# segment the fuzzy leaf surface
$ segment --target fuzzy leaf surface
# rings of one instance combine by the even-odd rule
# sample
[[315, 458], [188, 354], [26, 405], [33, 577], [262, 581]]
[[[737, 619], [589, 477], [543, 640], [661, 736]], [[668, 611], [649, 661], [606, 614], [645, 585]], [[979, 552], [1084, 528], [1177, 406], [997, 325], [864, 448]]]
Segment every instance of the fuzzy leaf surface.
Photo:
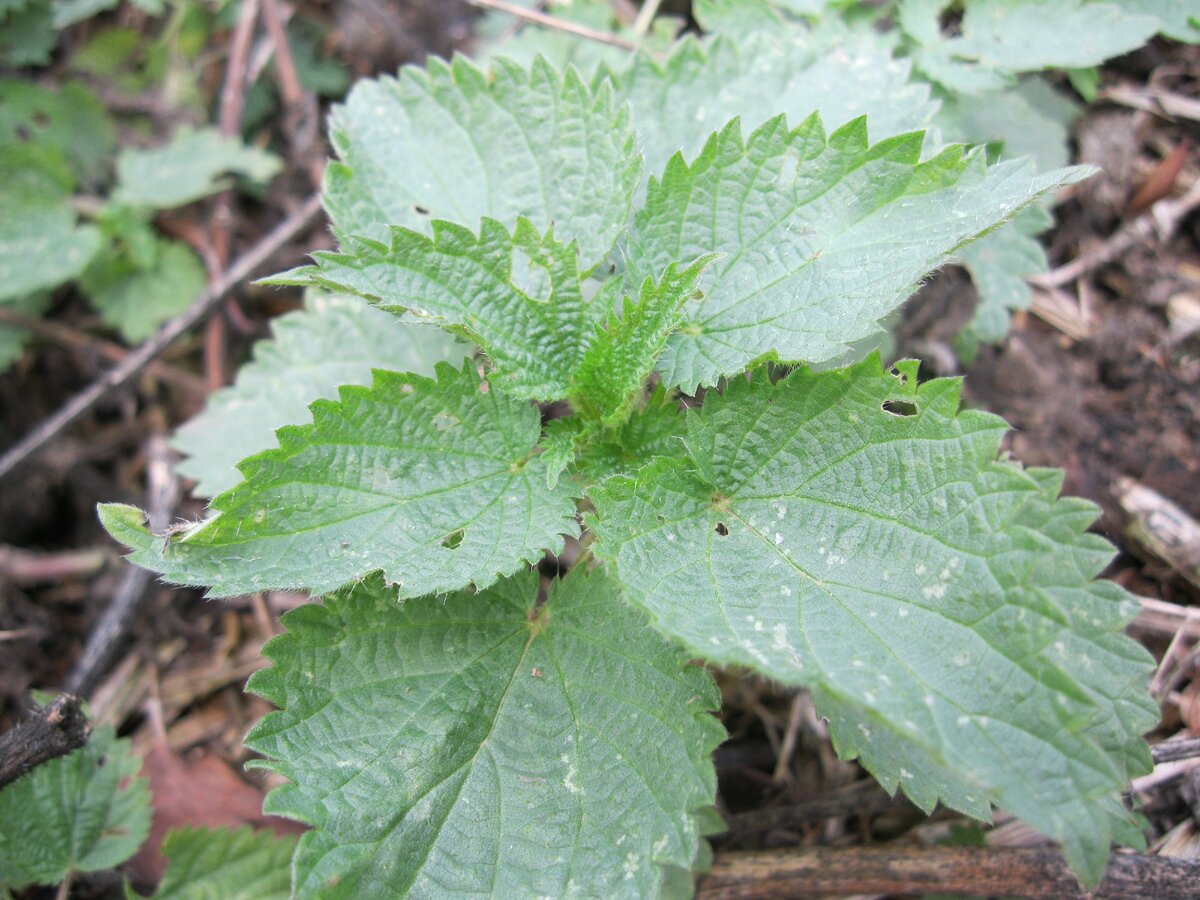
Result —
[[297, 850], [293, 886], [298, 897], [591, 896], [657, 896], [667, 866], [689, 869], [701, 850], [701, 829], [695, 814], [713, 804], [716, 778], [709, 755], [724, 733], [710, 713], [718, 701], [712, 677], [648, 627], [645, 616], [622, 602], [616, 585], [599, 573], [575, 573], [553, 584], [545, 606], [538, 606], [538, 575], [530, 572], [501, 581], [486, 591], [398, 602], [378, 578], [286, 615], [287, 631], [264, 650], [274, 666], [256, 673], [248, 687], [282, 709], [265, 717], [246, 740], [292, 783], [269, 794], [264, 809], [313, 824]]
[[618, 425], [626, 418], [630, 404], [638, 399], [639, 390], [651, 372], [670, 335], [682, 320], [684, 304], [697, 296], [699, 280], [704, 270], [716, 257], [710, 254], [684, 267], [672, 262], [657, 282], [648, 276], [642, 284], [637, 298], [626, 298], [620, 316], [614, 312], [587, 349], [574, 376], [575, 384], [571, 392], [607, 425]]
[[141, 761], [132, 753], [129, 741], [117, 739], [111, 726], [95, 730], [84, 747], [40, 766], [0, 791], [0, 887], [15, 889], [31, 884], [49, 885], [61, 882], [69, 873], [90, 872], [114, 867], [133, 855], [148, 834], [151, 814], [148, 782], [136, 777]]
[[[268, 830], [256, 831], [247, 826], [239, 828], [221, 828], [211, 829], [187, 827], [173, 830], [167, 834], [162, 847], [168, 866], [153, 896], [154, 900], [289, 900], [291, 893], [291, 862], [297, 839], [292, 836], [277, 836]], [[127, 889], [127, 900], [136, 900], [139, 895]]]
[[816, 363], [837, 359], [853, 343], [880, 331], [879, 318], [899, 307], [927, 273], [941, 265], [961, 246], [1000, 224], [1049, 191], [1084, 176], [1078, 168], [1036, 176], [1027, 162], [1005, 162], [987, 169], [983, 153], [952, 146], [922, 162], [923, 133], [904, 134], [869, 147], [864, 120], [856, 120], [828, 136], [815, 115], [793, 130], [778, 116], [743, 140], [737, 119], [711, 139], [692, 165], [675, 156], [661, 181], [651, 180], [646, 206], [638, 215], [627, 245], [629, 277], [634, 284], [672, 261], [714, 251], [725, 254], [704, 277], [704, 299], [686, 307], [683, 327], [671, 337], [657, 367], [667, 382], [689, 392], [741, 371], [758, 359]]
[[460, 371], [440, 363], [436, 379], [377, 370], [372, 387], [343, 386], [339, 400], [313, 403], [313, 425], [287, 427], [278, 431], [279, 446], [240, 463], [245, 482], [212, 500], [211, 517], [166, 537], [149, 534], [138, 509], [114, 504], [101, 507], [101, 520], [112, 535], [132, 548], [131, 562], [160, 573], [168, 582], [208, 586], [210, 596], [227, 596], [270, 589], [306, 588], [320, 594], [379, 569], [407, 597], [460, 589], [472, 583], [481, 588], [541, 557], [543, 550], [560, 551], [564, 534], [578, 534], [569, 490], [548, 490], [542, 461], [532, 454], [541, 430], [538, 410], [493, 390], [485, 394], [469, 361]]
[[818, 39], [794, 29], [780, 29], [773, 33], [758, 32], [738, 40], [721, 37], [707, 43], [685, 38], [662, 63], [643, 54], [614, 76], [618, 99], [629, 104], [648, 175], [659, 175], [677, 151], [690, 159], [701, 152], [708, 137], [737, 115], [749, 130], [782, 113], [797, 122], [817, 111], [831, 129], [866, 114], [874, 141], [927, 126], [937, 109], [928, 85], [910, 80], [911, 62], [893, 58], [890, 48], [873, 34], [826, 35]]
[[512, 228], [519, 217], [529, 218], [543, 232], [553, 227], [564, 240], [578, 241], [582, 270], [588, 270], [606, 257], [626, 223], [641, 168], [627, 114], [614, 101], [610, 87], [591, 90], [572, 69], [561, 75], [543, 60], [528, 70], [500, 59], [487, 75], [463, 58], [450, 64], [432, 59], [427, 71], [406, 67], [397, 79], [361, 80], [332, 115], [331, 137], [340, 161], [329, 165], [324, 188], [325, 203], [339, 236], [357, 235], [387, 241], [391, 224], [429, 233], [433, 219], [448, 220], [476, 231], [482, 217], [492, 217]]
[[239, 370], [236, 383], [211, 395], [205, 410], [182, 425], [173, 437], [174, 447], [189, 456], [177, 467], [182, 476], [197, 480], [195, 494], [212, 498], [242, 481], [236, 466], [243, 459], [276, 446], [275, 430], [286, 425], [298, 425], [310, 420], [309, 406], [318, 399], [336, 397], [340, 385], [369, 385], [375, 368], [431, 375], [437, 362], [457, 362], [469, 353], [467, 347], [439, 329], [403, 323], [394, 316], [374, 308], [358, 297], [311, 294], [304, 309], [275, 319], [272, 323], [273, 338], [255, 344], [254, 359]]
[[575, 243], [563, 244], [550, 232], [542, 235], [528, 219], [519, 219], [513, 235], [497, 220], [484, 218], [478, 237], [465, 227], [447, 222], [434, 222], [432, 239], [405, 228], [393, 228], [389, 245], [351, 236], [338, 253], [316, 253], [316, 264], [269, 279], [270, 283], [310, 285], [355, 293], [411, 321], [433, 321], [480, 344], [495, 367], [490, 383], [521, 399], [575, 399], [611, 424], [621, 419], [681, 316], [680, 309], [696, 291], [699, 276], [714, 257], [708, 254], [684, 266], [672, 261], [638, 285], [636, 296], [625, 299], [620, 317], [614, 310], [613, 289], [621, 289], [616, 279], [590, 298], [585, 296]]
[[298, 269], [268, 281], [279, 284], [314, 284], [334, 290], [353, 292], [412, 321], [434, 322], [458, 332], [482, 346], [497, 369], [491, 380], [517, 398], [563, 399], [570, 390], [573, 373], [593, 330], [599, 326], [582, 295], [575, 244], [560, 243], [551, 232], [542, 236], [529, 220], [520, 219], [513, 235], [497, 220], [485, 218], [478, 237], [465, 227], [447, 222], [434, 222], [432, 239], [406, 228], [392, 228], [389, 244], [353, 237], [344, 240], [341, 252], [315, 254], [316, 266]]
[[215, 128], [193, 129], [185, 126], [177, 131], [167, 145], [152, 149], [125, 149], [119, 156], [117, 162], [118, 185], [113, 197], [119, 202], [132, 206], [167, 209], [193, 202], [229, 186], [227, 175], [236, 174], [260, 182], [268, 181], [283, 168], [279, 157], [261, 149], [244, 145], [240, 140], [222, 136]]
[[874, 356], [855, 367], [815, 374], [803, 369], [773, 386], [760, 371], [753, 383], [734, 378], [722, 396], [710, 393], [701, 411], [689, 413], [684, 458], [658, 460], [633, 476], [610, 479], [591, 489], [598, 555], [614, 561], [628, 597], [648, 610], [658, 626], [712, 662], [745, 665], [790, 684], [810, 686], [836, 724], [837, 747], [862, 761], [890, 790], [899, 785], [926, 809], [939, 800], [981, 818], [995, 802], [1061, 843], [1072, 867], [1093, 885], [1100, 878], [1114, 831], [1127, 837], [1130, 823], [1118, 796], [1130, 777], [1149, 770], [1149, 753], [1140, 735], [1154, 725], [1158, 712], [1143, 688], [1151, 666], [1142, 648], [1119, 632], [1134, 611], [1128, 595], [1111, 583], [1091, 581], [1113, 554], [1106, 541], [1085, 533], [1097, 510], [1083, 501], [1056, 498], [1062, 473], [1025, 470], [996, 458], [1005, 423], [989, 414], [958, 411], [960, 382], [936, 380], [916, 388], [916, 363], [888, 375]]

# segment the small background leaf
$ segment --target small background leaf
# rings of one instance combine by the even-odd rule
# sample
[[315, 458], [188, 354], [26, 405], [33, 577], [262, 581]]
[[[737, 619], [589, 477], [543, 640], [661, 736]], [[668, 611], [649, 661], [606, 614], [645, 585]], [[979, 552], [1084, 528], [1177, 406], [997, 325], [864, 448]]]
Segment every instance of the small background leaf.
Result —
[[119, 202], [132, 206], [167, 209], [195, 201], [223, 189], [229, 182], [221, 176], [236, 174], [263, 183], [276, 175], [283, 164], [278, 157], [265, 151], [243, 145], [239, 140], [221, 136], [215, 128], [194, 129], [184, 126], [178, 130], [167, 145], [149, 150], [125, 149], [117, 159], [118, 185], [113, 196]]
[[82, 275], [80, 286], [100, 313], [105, 323], [118, 330], [125, 339], [132, 343], [140, 342], [154, 333], [161, 324], [184, 310], [204, 289], [207, 283], [206, 269], [193, 250], [181, 241], [158, 240], [154, 246], [153, 261], [150, 267], [143, 269], [124, 257], [101, 257]]
[[148, 833], [150, 822], [150, 794], [145, 781], [136, 777], [140, 762], [131, 752], [128, 740], [117, 740], [111, 726], [97, 729], [84, 747], [43, 765], [0, 791], [0, 885], [15, 889], [30, 884], [50, 885], [60, 882], [70, 873], [97, 871], [114, 867], [132, 856]]
[[51, 289], [79, 275], [101, 246], [101, 233], [94, 226], [77, 226], [75, 213], [70, 203], [73, 178], [62, 156], [42, 154], [34, 147], [23, 145], [0, 146], [0, 170], [6, 174], [0, 181], [0, 302], [26, 296], [38, 291]]
[[[277, 836], [268, 830], [256, 831], [248, 827], [233, 829], [211, 829], [185, 828], [170, 832], [163, 844], [163, 852], [168, 859], [168, 869], [153, 896], [156, 900], [287, 900], [291, 895], [291, 859], [296, 843], [296, 837]], [[139, 895], [127, 889], [127, 900], [135, 900]]]

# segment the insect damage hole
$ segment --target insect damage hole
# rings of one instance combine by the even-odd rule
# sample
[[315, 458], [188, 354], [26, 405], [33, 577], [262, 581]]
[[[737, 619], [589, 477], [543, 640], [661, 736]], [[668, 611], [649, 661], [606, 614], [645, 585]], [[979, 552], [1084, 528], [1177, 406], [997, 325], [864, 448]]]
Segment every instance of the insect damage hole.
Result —
[[918, 408], [916, 404], [905, 400], [886, 400], [881, 405], [881, 409], [885, 412], [898, 417], [909, 417], [918, 415]]
[[456, 549], [461, 545], [464, 535], [463, 529], [457, 529], [449, 534], [441, 541], [441, 545], [446, 548], [451, 550]]
[[715, 528], [716, 533], [720, 536], [728, 536], [730, 532], [728, 528], [724, 522], [717, 522]]

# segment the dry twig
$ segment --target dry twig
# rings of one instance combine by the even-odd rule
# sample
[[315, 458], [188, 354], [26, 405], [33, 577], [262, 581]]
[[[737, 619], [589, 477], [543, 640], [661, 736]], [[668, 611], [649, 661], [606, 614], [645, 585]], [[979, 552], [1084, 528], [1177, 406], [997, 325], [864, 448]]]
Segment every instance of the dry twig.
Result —
[[501, 12], [530, 23], [571, 34], [586, 39], [632, 51], [643, 50], [639, 45], [619, 37], [602, 32], [571, 22], [565, 21], [535, 10], [519, 7], [501, 0], [466, 0], [471, 6]]
[[32, 717], [0, 736], [0, 789], [43, 763], [66, 754], [86, 743], [90, 728], [77, 697], [65, 694], [60, 696], [48, 706], [38, 710]]
[[1101, 244], [1089, 250], [1070, 262], [1042, 275], [1034, 276], [1028, 280], [1035, 286], [1047, 291], [1077, 280], [1116, 259], [1137, 244], [1157, 235], [1163, 241], [1170, 239], [1186, 216], [1200, 205], [1200, 179], [1180, 198], [1159, 200], [1145, 213], [1127, 223]]
[[1101, 887], [1094, 894], [1085, 894], [1057, 851], [1047, 848], [1012, 849], [952, 847], [845, 848], [813, 847], [719, 855], [711, 872], [698, 882], [697, 897], [706, 900], [745, 900], [863, 894], [926, 894], [1002, 895], [1026, 898], [1092, 898], [1096, 900], [1194, 900], [1200, 883], [1200, 862], [1137, 854], [1113, 854]]
[[320, 210], [320, 196], [311, 196], [300, 207], [233, 264], [214, 282], [181, 314], [163, 325], [155, 335], [129, 354], [123, 362], [104, 374], [34, 429], [31, 433], [0, 457], [0, 479], [55, 437], [111, 390], [124, 384], [148, 365], [171, 343], [201, 320], [235, 286], [245, 279], [306, 227]]
[[[97, 353], [113, 363], [119, 363], [128, 356], [129, 351], [119, 345], [55, 321], [30, 316], [0, 305], [0, 324], [21, 328], [40, 338], [74, 350]], [[203, 380], [194, 375], [156, 360], [146, 368], [149, 373], [164, 382], [185, 390], [194, 395], [206, 396], [207, 388]]]

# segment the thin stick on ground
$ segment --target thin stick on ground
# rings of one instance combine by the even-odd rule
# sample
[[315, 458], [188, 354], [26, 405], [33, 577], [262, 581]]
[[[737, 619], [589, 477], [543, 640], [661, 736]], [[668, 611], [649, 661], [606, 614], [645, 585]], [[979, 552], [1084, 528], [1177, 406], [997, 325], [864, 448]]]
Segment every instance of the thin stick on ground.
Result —
[[634, 33], [640, 37], [647, 34], [661, 4], [661, 0], [645, 0], [636, 20], [633, 26]]
[[917, 895], [927, 893], [1044, 898], [1090, 898], [1096, 900], [1194, 900], [1200, 880], [1200, 862], [1156, 856], [1118, 853], [1111, 856], [1103, 883], [1095, 893], [1085, 893], [1057, 851], [1049, 848], [867, 847], [839, 849], [823, 847], [799, 848], [777, 851], [719, 854], [711, 872], [700, 879], [696, 896], [705, 900], [752, 900], [783, 897], [809, 897], [866, 894]]
[[[111, 662], [141, 604], [151, 580], [151, 572], [128, 564], [110, 604], [90, 634], [84, 650], [68, 677], [65, 687], [69, 693], [86, 696], [90, 693]], [[147, 502], [150, 528], [157, 533], [166, 529], [179, 497], [179, 489], [167, 440], [161, 433], [151, 434], [146, 443]]]
[[557, 30], [590, 40], [632, 51], [638, 51], [644, 49], [636, 43], [574, 23], [562, 20], [538, 11], [515, 6], [502, 0], [466, 0], [471, 6], [501, 12], [536, 25]]
[[[127, 349], [115, 343], [52, 320], [30, 316], [0, 305], [0, 324], [23, 329], [37, 337], [74, 350], [97, 353], [112, 363], [120, 363], [130, 354]], [[201, 397], [207, 394], [206, 382], [196, 376], [156, 360], [146, 368], [149, 373], [162, 381]]]
[[1116, 259], [1132, 247], [1158, 233], [1168, 240], [1186, 216], [1200, 205], [1200, 181], [1196, 181], [1184, 195], [1176, 199], [1169, 198], [1158, 201], [1145, 213], [1125, 225], [1103, 243], [1082, 254], [1072, 261], [1044, 274], [1028, 279], [1032, 284], [1046, 290], [1067, 284], [1080, 278]]
[[[231, 42], [224, 83], [221, 90], [218, 125], [221, 135], [232, 138], [239, 135], [247, 88], [247, 68], [259, 10], [259, 0], [243, 0]], [[219, 194], [213, 207], [210, 240], [213, 258], [208, 273], [210, 284], [218, 279], [228, 265], [233, 224], [233, 190], [228, 188]], [[206, 379], [210, 388], [215, 390], [224, 384], [226, 335], [224, 318], [216, 315], [207, 322], [204, 338], [204, 358]]]
[[123, 385], [140, 372], [168, 346], [204, 318], [227, 293], [248, 277], [309, 225], [321, 209], [319, 196], [314, 195], [234, 263], [217, 279], [182, 313], [162, 326], [156, 334], [127, 356], [124, 361], [103, 375], [40, 424], [28, 435], [0, 457], [0, 479], [49, 442], [82, 415], [111, 390]]
[[1200, 738], [1187, 738], [1167, 741], [1154, 745], [1151, 749], [1152, 756], [1156, 764], [1172, 762], [1200, 757]]

